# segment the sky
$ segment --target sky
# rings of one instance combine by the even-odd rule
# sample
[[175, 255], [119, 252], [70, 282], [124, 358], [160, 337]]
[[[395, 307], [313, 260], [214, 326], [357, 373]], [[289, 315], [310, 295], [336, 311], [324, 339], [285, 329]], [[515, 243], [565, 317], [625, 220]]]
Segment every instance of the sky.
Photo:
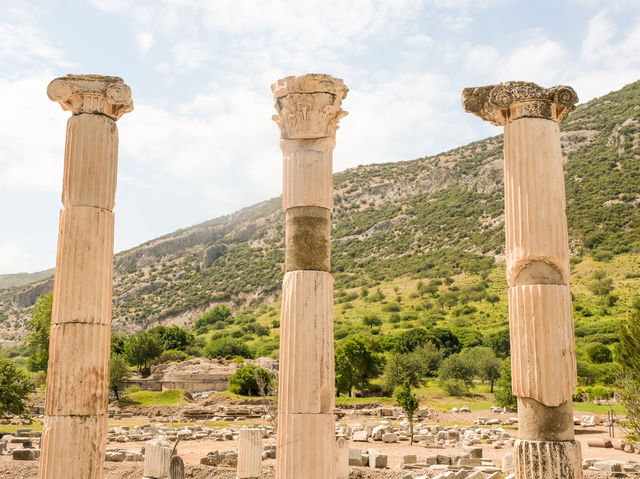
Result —
[[640, 2], [636, 0], [322, 0], [55, 0], [1, 0], [0, 5], [0, 103], [4, 105], [0, 121], [0, 274], [39, 271], [55, 266], [67, 113], [45, 96], [50, 80], [68, 73], [120, 75], [132, 89], [135, 109], [118, 121], [120, 142], [118, 188], [116, 195], [115, 250], [120, 251], [175, 230], [226, 214], [281, 194], [281, 154], [270, 85], [283, 76], [326, 72], [343, 80], [350, 90], [342, 106], [350, 115], [341, 120], [334, 157], [334, 171], [371, 163], [409, 160], [433, 154], [500, 133], [500, 129], [463, 112], [459, 99], [462, 88], [516, 80], [533, 81], [547, 87], [562, 84], [573, 86], [583, 102], [640, 79]]

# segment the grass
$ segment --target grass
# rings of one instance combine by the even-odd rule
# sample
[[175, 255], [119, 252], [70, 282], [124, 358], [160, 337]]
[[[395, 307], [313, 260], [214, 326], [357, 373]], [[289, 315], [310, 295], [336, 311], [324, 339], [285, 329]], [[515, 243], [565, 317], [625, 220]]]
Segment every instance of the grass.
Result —
[[146, 406], [179, 406], [189, 404], [185, 396], [185, 391], [181, 389], [171, 389], [164, 391], [139, 391], [130, 393], [126, 393], [118, 403], [121, 406], [131, 406], [135, 405]]
[[28, 425], [0, 425], [0, 432], [14, 434], [19, 429], [31, 429], [35, 431], [42, 431], [44, 426], [36, 421], [32, 424]]
[[611, 408], [615, 414], [619, 416], [627, 414], [622, 404], [598, 404], [578, 402], [574, 402], [574, 411], [581, 412], [587, 412], [602, 415], [606, 415], [609, 409]]
[[351, 405], [371, 404], [375, 403], [382, 404], [395, 404], [395, 400], [393, 398], [385, 397], [371, 397], [367, 398], [351, 397], [342, 396], [336, 398], [335, 401], [336, 405], [342, 406]]

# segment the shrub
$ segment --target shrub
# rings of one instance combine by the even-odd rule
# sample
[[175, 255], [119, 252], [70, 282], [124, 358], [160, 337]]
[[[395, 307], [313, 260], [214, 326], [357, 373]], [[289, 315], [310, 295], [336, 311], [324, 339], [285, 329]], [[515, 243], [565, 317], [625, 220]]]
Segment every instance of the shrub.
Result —
[[445, 384], [450, 380], [460, 381], [467, 390], [473, 387], [473, 381], [478, 372], [476, 365], [472, 359], [459, 354], [453, 354], [443, 360], [439, 370], [439, 381], [445, 388]]
[[236, 338], [225, 336], [212, 341], [206, 346], [204, 351], [207, 358], [231, 358], [236, 356], [240, 356], [246, 358], [252, 358], [251, 352], [248, 346], [242, 341]]
[[270, 386], [272, 378], [270, 373], [264, 369], [254, 365], [246, 365], [241, 367], [230, 377], [229, 382], [230, 386], [229, 389], [232, 393], [245, 396], [252, 396], [265, 395], [267, 391], [261, 390], [260, 384], [264, 384], [267, 389]]
[[455, 397], [461, 396], [467, 392], [468, 388], [464, 382], [460, 380], [456, 379], [449, 379], [441, 383], [441, 387], [446, 391], [447, 395], [452, 396], [457, 396]]
[[588, 356], [591, 362], [598, 364], [607, 363], [612, 361], [612, 355], [611, 351], [608, 347], [601, 343], [595, 343], [588, 346], [586, 350]]
[[511, 363], [509, 357], [504, 361], [500, 379], [499, 379], [496, 384], [495, 398], [498, 405], [502, 407], [506, 407], [512, 410], [517, 410], [517, 397], [513, 395], [512, 390]]

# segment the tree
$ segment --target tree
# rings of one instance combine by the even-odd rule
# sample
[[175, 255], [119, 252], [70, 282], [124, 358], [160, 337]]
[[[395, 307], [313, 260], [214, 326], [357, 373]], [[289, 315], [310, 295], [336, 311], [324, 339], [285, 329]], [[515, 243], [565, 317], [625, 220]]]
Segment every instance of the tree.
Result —
[[134, 336], [130, 336], [125, 343], [125, 356], [131, 365], [137, 366], [139, 371], [148, 370], [151, 361], [155, 359], [163, 353], [163, 346], [162, 341], [159, 336], [148, 331], [144, 331]]
[[502, 359], [510, 356], [510, 331], [508, 327], [507, 327], [488, 335], [485, 340], [485, 344], [492, 349], [496, 356]]
[[229, 389], [232, 393], [245, 396], [257, 396], [264, 392], [266, 387], [268, 389], [272, 378], [269, 372], [262, 368], [255, 365], [249, 364], [241, 367], [229, 378]]
[[497, 403], [502, 407], [506, 407], [512, 410], [517, 410], [517, 397], [513, 395], [512, 388], [511, 365], [510, 358], [507, 358], [504, 362], [501, 372], [501, 376], [496, 385], [496, 390], [494, 395]]
[[439, 289], [443, 282], [438, 279], [431, 279], [427, 285], [423, 288], [424, 293], [426, 294], [430, 294], [434, 297], [436, 297], [438, 293]]
[[226, 306], [221, 304], [216, 306], [211, 310], [207, 312], [195, 322], [194, 326], [194, 330], [199, 333], [205, 332], [208, 326], [212, 325], [219, 322], [224, 322], [231, 317], [231, 310]]
[[123, 389], [126, 381], [131, 375], [127, 362], [122, 355], [112, 353], [110, 359], [109, 382], [109, 386], [116, 396], [116, 400], [119, 400], [119, 391]]
[[152, 333], [152, 334], [157, 333], [163, 343], [163, 350], [175, 350], [186, 351], [187, 348], [195, 343], [195, 336], [191, 331], [176, 325], [170, 327], [160, 326], [155, 327], [148, 331]]
[[25, 372], [18, 368], [11, 359], [0, 357], [0, 417], [11, 415], [26, 416], [28, 412], [25, 402], [30, 394], [34, 392], [35, 388]]
[[621, 395], [621, 401], [626, 411], [628, 439], [640, 442], [640, 296], [633, 301], [629, 319], [630, 320], [620, 326], [620, 342], [616, 345], [614, 358], [621, 367], [622, 371], [618, 384]]
[[49, 292], [40, 296], [36, 302], [32, 312], [32, 318], [27, 324], [28, 332], [26, 342], [28, 351], [30, 355], [27, 361], [27, 368], [31, 371], [47, 371], [49, 352], [49, 345], [52, 309], [52, 297], [53, 293]]
[[240, 340], [240, 339], [229, 336], [224, 336], [220, 338], [212, 341], [206, 346], [204, 351], [206, 356], [211, 359], [216, 358], [229, 358], [238, 356], [249, 359], [253, 357], [252, 353], [247, 344]]
[[449, 356], [443, 360], [439, 370], [439, 381], [442, 386], [446, 388], [450, 384], [455, 384], [457, 390], [460, 387], [463, 391], [467, 391], [474, 386], [473, 382], [478, 372], [475, 363], [467, 357], [457, 353]]
[[491, 387], [490, 392], [494, 393], [494, 382], [500, 378], [501, 372], [503, 365], [501, 360], [497, 358], [494, 352], [488, 347], [481, 346], [465, 350], [462, 354], [475, 363], [475, 366], [479, 376], [482, 380], [490, 382]]
[[586, 351], [590, 361], [597, 364], [608, 363], [612, 361], [612, 354], [610, 349], [605, 345], [601, 343], [593, 343], [587, 347]]
[[497, 295], [496, 295], [488, 294], [485, 299], [494, 307], [496, 303], [500, 301], [500, 297]]
[[461, 343], [458, 337], [449, 329], [441, 327], [437, 327], [432, 329], [433, 335], [437, 338], [435, 343], [443, 352], [445, 358], [451, 354], [460, 352], [462, 348]]
[[404, 354], [412, 352], [418, 347], [427, 343], [427, 342], [431, 342], [437, 346], [441, 346], [435, 335], [423, 328], [414, 328], [405, 331], [396, 336], [393, 341], [393, 351], [397, 353]]
[[370, 380], [380, 375], [385, 362], [384, 356], [373, 351], [367, 344], [363, 338], [357, 336], [346, 340], [335, 350], [335, 360], [336, 382], [338, 391], [351, 395], [353, 388], [363, 388], [367, 386]]
[[404, 411], [410, 424], [410, 445], [413, 445], [413, 420], [415, 411], [419, 408], [419, 403], [416, 396], [412, 393], [409, 381], [405, 381], [402, 387], [397, 390], [395, 394], [395, 398], [398, 404]]
[[598, 270], [593, 274], [592, 279], [588, 286], [592, 293], [597, 296], [605, 297], [614, 290], [613, 284], [613, 280], [605, 275], [607, 274], [602, 270]]
[[111, 353], [113, 354], [124, 355], [125, 351], [125, 345], [128, 338], [127, 334], [121, 332], [117, 333], [112, 331], [111, 338]]
[[370, 315], [365, 315], [362, 320], [362, 321], [365, 326], [369, 326], [372, 330], [374, 326], [380, 326], [382, 323], [382, 321], [378, 315], [374, 314], [368, 314]]
[[386, 391], [392, 391], [406, 381], [409, 381], [410, 385], [414, 387], [419, 387], [424, 381], [426, 377], [434, 374], [437, 370], [442, 357], [442, 352], [437, 349], [433, 343], [428, 342], [409, 353], [392, 353], [385, 367], [384, 374], [384, 382]]

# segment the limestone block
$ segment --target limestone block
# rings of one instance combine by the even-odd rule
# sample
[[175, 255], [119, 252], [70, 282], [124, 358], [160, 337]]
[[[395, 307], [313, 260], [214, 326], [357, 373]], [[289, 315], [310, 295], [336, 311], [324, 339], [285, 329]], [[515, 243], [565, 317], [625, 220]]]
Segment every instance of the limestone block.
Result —
[[358, 448], [349, 448], [349, 466], [358, 466], [358, 467], [362, 466], [362, 456], [363, 458], [362, 450]]
[[103, 115], [85, 115], [73, 116], [68, 120], [66, 142], [62, 200], [64, 207], [75, 206], [91, 206], [112, 211], [114, 207], [117, 176], [118, 146], [118, 133], [116, 124], [114, 120]]
[[50, 334], [50, 346], [49, 373], [47, 377], [47, 391], [45, 403], [45, 414], [52, 416], [75, 415], [84, 416], [106, 414], [108, 406], [110, 336], [111, 332], [109, 325], [101, 325], [77, 323], [52, 324]]
[[280, 359], [279, 414], [314, 413], [332, 414], [335, 394], [333, 332], [333, 279], [329, 273], [317, 271], [293, 271], [285, 274], [283, 283], [281, 324]]
[[262, 461], [262, 431], [259, 429], [241, 429], [239, 435], [238, 456], [237, 479], [253, 479], [261, 477]]
[[[570, 271], [567, 223], [565, 212], [565, 192], [559, 132], [559, 127], [556, 122], [540, 118], [525, 118], [505, 124], [504, 154], [505, 158], [505, 217], [507, 278], [510, 285], [515, 285], [521, 269], [533, 261], [542, 261], [551, 265], [557, 270], [564, 284], [569, 284]], [[539, 282], [557, 282], [552, 280]]]
[[387, 455], [374, 450], [369, 450], [369, 467], [373, 469], [380, 468], [378, 469], [387, 468]]
[[336, 477], [336, 445], [334, 433], [335, 422], [333, 414], [278, 414], [278, 437], [276, 465], [276, 479], [326, 479]]
[[333, 210], [333, 189], [332, 154], [335, 147], [335, 140], [331, 137], [311, 140], [281, 140], [280, 145], [283, 152], [283, 209], [286, 210], [293, 207], [308, 206], [315, 206]]
[[558, 406], [571, 398], [577, 381], [574, 345], [574, 333], [569, 286], [544, 284], [519, 286], [509, 288], [509, 314], [511, 337], [513, 392], [516, 396], [532, 398], [547, 406]]
[[112, 279], [114, 228], [114, 216], [112, 212], [92, 207], [69, 207], [61, 212], [53, 299], [52, 324], [67, 323], [86, 323], [110, 325], [112, 305]]
[[40, 450], [31, 448], [17, 448], [12, 450], [12, 460], [37, 460], [40, 454]]
[[[86, 479], [100, 479], [104, 478], [103, 464], [106, 453], [107, 418], [105, 414], [95, 416], [47, 416], [42, 437], [42, 457], [40, 463], [40, 479], [57, 479], [68, 477], [69, 471], [73, 471], [75, 477]], [[83, 455], [79, 455], [78, 451], [82, 451]]]
[[285, 249], [285, 271], [305, 270], [330, 271], [331, 233], [331, 212], [327, 209], [319, 207], [297, 207], [286, 210]]
[[580, 443], [576, 441], [530, 441], [516, 440], [514, 448], [514, 461], [516, 477], [520, 479], [582, 479], [582, 459]]
[[355, 442], [368, 442], [368, 431], [364, 430], [360, 430], [362, 431], [355, 431], [352, 435], [352, 440]]
[[343, 438], [338, 438], [336, 445], [336, 479], [348, 479], [350, 471], [349, 464], [349, 443]]
[[163, 479], [168, 475], [170, 466], [172, 448], [169, 443], [161, 439], [154, 439], [146, 443], [145, 447], [144, 476], [150, 478]]

